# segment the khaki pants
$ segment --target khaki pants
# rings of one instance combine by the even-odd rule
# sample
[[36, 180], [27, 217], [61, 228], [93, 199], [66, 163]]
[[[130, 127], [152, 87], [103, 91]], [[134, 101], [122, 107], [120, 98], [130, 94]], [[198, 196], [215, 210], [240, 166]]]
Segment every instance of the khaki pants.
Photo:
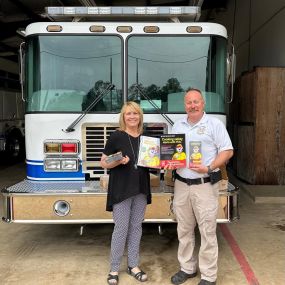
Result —
[[195, 239], [195, 235], [194, 230], [197, 222], [201, 237], [201, 244], [199, 252], [199, 267], [201, 274], [201, 278], [211, 282], [216, 281], [217, 277], [218, 243], [217, 245], [216, 226], [216, 221], [218, 209], [218, 198], [219, 192], [218, 187], [218, 183], [212, 185], [209, 183], [188, 186], [186, 183], [176, 180], [175, 182], [174, 195], [174, 199], [173, 203], [174, 209], [178, 223], [177, 230], [179, 242], [178, 253], [178, 260], [183, 271], [189, 274], [197, 271], [197, 259], [194, 255]]

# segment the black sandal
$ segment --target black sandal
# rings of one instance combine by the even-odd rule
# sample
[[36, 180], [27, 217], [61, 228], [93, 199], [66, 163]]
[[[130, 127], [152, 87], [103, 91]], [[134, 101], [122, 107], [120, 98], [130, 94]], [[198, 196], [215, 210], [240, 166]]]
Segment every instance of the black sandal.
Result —
[[117, 285], [119, 281], [119, 279], [118, 275], [113, 275], [109, 273], [107, 279], [108, 284], [111, 285]]
[[[135, 273], [131, 270], [134, 268], [128, 267], [127, 272], [128, 274], [132, 276], [137, 280], [141, 282], [143, 282], [147, 281], [147, 274], [143, 271], [142, 270], [136, 273]], [[145, 275], [145, 279], [143, 278]]]

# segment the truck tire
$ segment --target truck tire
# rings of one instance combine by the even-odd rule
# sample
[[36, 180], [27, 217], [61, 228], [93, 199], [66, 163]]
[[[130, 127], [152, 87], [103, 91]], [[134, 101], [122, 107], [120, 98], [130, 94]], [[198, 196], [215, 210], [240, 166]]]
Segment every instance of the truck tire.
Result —
[[24, 160], [25, 156], [25, 145], [24, 138], [21, 133], [21, 132], [17, 130], [13, 130], [8, 136], [6, 142], [5, 151], [6, 149], [6, 155], [9, 160], [11, 160], [11, 162], [16, 162]]

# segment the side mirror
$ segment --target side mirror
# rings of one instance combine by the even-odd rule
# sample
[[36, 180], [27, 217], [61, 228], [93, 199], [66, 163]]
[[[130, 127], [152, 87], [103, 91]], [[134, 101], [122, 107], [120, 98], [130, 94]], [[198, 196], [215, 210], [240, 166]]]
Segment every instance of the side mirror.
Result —
[[19, 55], [19, 72], [21, 88], [22, 99], [24, 102], [26, 101], [24, 97], [24, 91], [25, 73], [25, 68], [24, 70], [25, 64], [25, 42], [23, 42], [20, 44]]
[[226, 61], [227, 67], [227, 84], [230, 85], [230, 94], [229, 99], [227, 102], [227, 103], [231, 103], [233, 100], [233, 85], [235, 81], [236, 62], [236, 57], [233, 44], [232, 46], [231, 44], [231, 49], [227, 56], [227, 63]]

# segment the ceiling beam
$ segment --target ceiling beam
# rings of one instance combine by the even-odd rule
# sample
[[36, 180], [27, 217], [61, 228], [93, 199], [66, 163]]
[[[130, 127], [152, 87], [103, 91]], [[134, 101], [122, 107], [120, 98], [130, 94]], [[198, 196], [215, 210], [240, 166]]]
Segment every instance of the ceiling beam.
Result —
[[[0, 22], [0, 28], [1, 32], [0, 39], [2, 41], [6, 39], [16, 35], [16, 31], [20, 28], [26, 28], [30, 23], [35, 22], [32, 20], [25, 20], [27, 21], [11, 22], [6, 23]], [[40, 20], [43, 21], [43, 20], [44, 19]]]
[[189, 1], [189, 6], [197, 6], [201, 7], [204, 1], [205, 0], [189, 0], [188, 3]]
[[228, 2], [228, 0], [204, 0], [204, 2], [202, 8], [206, 10], [209, 9], [218, 9], [223, 8], [224, 10], [227, 6]]
[[38, 21], [42, 19], [39, 15], [33, 12], [34, 11], [29, 8], [29, 7], [24, 4], [19, 0], [8, 0], [12, 3], [18, 8], [31, 19], [35, 20], [33, 21]]
[[88, 6], [86, 7], [91, 6], [97, 6], [94, 0], [78, 0], [82, 6]]
[[[189, 4], [189, 0], [179, 0], [175, 1], [171, 0], [148, 0], [146, 4], [148, 6], [154, 6], [158, 5], [163, 6], [193, 6]], [[191, 0], [193, 1], [195, 0]]]
[[15, 54], [19, 53], [18, 52], [18, 49], [5, 44], [6, 43], [0, 42], [0, 50], [12, 52]]
[[8, 60], [0, 57], [0, 62], [1, 70], [3, 70], [14, 74], [18, 74], [19, 72], [19, 70], [18, 63], [14, 62], [15, 61]]

